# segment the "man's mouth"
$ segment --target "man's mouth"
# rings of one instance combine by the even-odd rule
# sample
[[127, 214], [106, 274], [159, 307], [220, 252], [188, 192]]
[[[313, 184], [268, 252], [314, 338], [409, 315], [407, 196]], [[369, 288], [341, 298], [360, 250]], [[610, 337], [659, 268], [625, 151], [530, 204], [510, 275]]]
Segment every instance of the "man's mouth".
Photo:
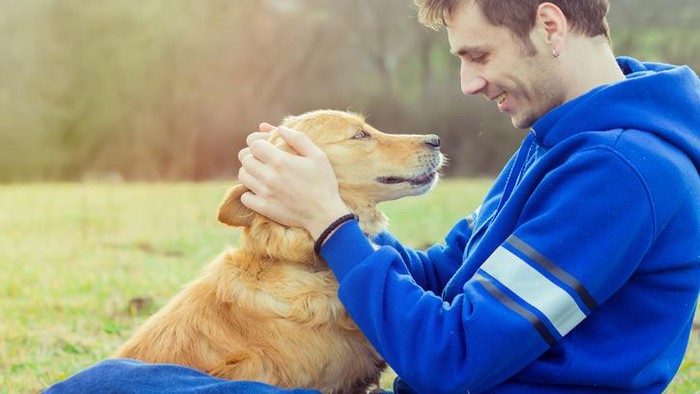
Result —
[[382, 177], [377, 178], [377, 181], [384, 184], [391, 184], [408, 183], [412, 185], [417, 186], [428, 184], [434, 181], [437, 175], [437, 171], [426, 173], [414, 178], [408, 178], [392, 176]]
[[507, 97], [507, 93], [505, 91], [494, 98], [494, 102], [495, 100], [499, 106], [500, 105], [505, 101]]

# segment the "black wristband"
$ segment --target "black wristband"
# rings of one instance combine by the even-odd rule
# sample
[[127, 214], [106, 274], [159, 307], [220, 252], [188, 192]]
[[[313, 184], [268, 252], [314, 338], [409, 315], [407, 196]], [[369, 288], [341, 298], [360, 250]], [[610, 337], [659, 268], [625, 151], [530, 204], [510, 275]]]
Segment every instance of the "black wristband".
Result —
[[326, 239], [331, 233], [343, 224], [349, 221], [354, 220], [358, 220], [358, 216], [353, 213], [349, 213], [340, 217], [330, 224], [320, 235], [314, 244], [314, 253], [319, 254], [320, 250]]

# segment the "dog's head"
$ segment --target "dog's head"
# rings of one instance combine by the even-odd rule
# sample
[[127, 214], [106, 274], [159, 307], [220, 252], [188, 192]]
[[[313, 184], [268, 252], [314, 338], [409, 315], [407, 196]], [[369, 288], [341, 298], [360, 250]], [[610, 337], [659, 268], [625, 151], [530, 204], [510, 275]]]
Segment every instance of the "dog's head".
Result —
[[[436, 184], [443, 161], [439, 138], [433, 135], [388, 134], [380, 131], [366, 123], [364, 117], [354, 113], [331, 110], [319, 110], [285, 118], [282, 125], [304, 133], [325, 152], [337, 176], [341, 197], [351, 210], [358, 214], [363, 229], [369, 234], [381, 231], [385, 223], [385, 218], [376, 208], [376, 203], [424, 193]], [[239, 185], [230, 190], [219, 210], [219, 221], [234, 226], [249, 226], [256, 215], [240, 203], [240, 196], [248, 190]], [[292, 151], [277, 135], [273, 135], [270, 141], [288, 151]]]

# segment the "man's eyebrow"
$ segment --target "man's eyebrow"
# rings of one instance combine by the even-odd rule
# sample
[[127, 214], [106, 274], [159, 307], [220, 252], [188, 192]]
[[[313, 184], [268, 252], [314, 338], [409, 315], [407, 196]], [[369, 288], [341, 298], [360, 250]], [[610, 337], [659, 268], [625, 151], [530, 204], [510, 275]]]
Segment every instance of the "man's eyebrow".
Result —
[[457, 48], [451, 48], [450, 53], [458, 57], [462, 56], [467, 55], [483, 54], [488, 52], [487, 48], [483, 46], [464, 46]]

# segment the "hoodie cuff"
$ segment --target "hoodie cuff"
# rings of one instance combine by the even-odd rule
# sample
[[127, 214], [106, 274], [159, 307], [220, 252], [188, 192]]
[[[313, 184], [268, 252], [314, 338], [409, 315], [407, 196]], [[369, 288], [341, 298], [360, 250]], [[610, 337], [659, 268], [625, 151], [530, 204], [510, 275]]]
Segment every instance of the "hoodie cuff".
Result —
[[357, 265], [372, 254], [375, 251], [372, 245], [360, 228], [358, 221], [352, 220], [340, 226], [326, 241], [320, 249], [320, 254], [334, 273], [339, 282]]

